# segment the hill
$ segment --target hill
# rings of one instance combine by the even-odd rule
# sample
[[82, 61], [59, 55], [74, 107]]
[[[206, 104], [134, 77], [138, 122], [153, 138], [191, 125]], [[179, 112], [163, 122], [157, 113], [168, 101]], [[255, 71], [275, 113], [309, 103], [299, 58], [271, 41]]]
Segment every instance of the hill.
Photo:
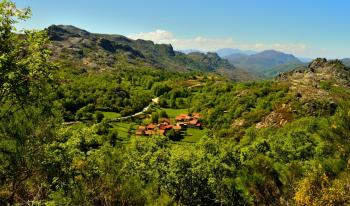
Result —
[[79, 64], [83, 67], [95, 69], [115, 69], [125, 64], [129, 64], [137, 66], [146, 66], [161, 69], [165, 69], [169, 71], [179, 71], [183, 72], [194, 71], [212, 72], [221, 74], [225, 71], [230, 73], [229, 78], [237, 81], [254, 79], [254, 76], [229, 64], [227, 60], [222, 59], [216, 55], [210, 54], [204, 54], [197, 58], [198, 55], [187, 55], [180, 52], [174, 51], [172, 45], [160, 44], [155, 44], [151, 41], [141, 40], [132, 40], [124, 36], [118, 35], [96, 34], [83, 30], [73, 26], [61, 25], [52, 25], [47, 30], [53, 45], [54, 56], [58, 59], [64, 59]]
[[[279, 73], [277, 66], [293, 64], [291, 65], [303, 64], [299, 59], [292, 55], [272, 50], [267, 50], [256, 54], [249, 55], [241, 54], [233, 54], [229, 56], [225, 57], [229, 62], [239, 68], [245, 69], [245, 70], [260, 76], [266, 76], [266, 74], [276, 73], [275, 72]], [[283, 68], [282, 71], [286, 69]]]

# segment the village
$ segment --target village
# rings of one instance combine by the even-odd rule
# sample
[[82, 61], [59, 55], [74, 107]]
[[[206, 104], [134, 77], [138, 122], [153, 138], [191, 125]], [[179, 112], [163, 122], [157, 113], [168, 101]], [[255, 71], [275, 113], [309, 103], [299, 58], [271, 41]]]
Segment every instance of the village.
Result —
[[155, 123], [151, 123], [147, 125], [142, 125], [138, 126], [137, 131], [136, 129], [135, 135], [140, 136], [147, 136], [156, 135], [165, 136], [171, 131], [173, 131], [175, 135], [179, 135], [183, 130], [184, 132], [187, 128], [191, 128], [202, 129], [202, 124], [201, 120], [202, 116], [198, 113], [193, 113], [189, 114], [181, 114], [175, 117], [174, 123], [172, 124], [170, 118], [161, 118], [159, 122], [157, 124]]

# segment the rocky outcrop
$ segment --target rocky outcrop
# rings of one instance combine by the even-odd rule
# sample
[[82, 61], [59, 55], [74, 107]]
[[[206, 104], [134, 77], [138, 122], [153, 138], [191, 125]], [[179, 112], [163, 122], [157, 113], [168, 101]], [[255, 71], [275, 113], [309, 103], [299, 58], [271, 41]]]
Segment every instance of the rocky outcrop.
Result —
[[350, 87], [350, 70], [339, 60], [328, 60], [324, 58], [317, 58], [308, 65], [310, 66], [281, 74], [276, 77], [276, 80], [281, 81], [287, 81], [291, 83], [295, 88], [299, 88], [303, 86], [310, 87], [319, 88], [325, 83], [329, 83], [335, 86]]
[[258, 129], [270, 127], [281, 127], [285, 125], [288, 121], [288, 118], [282, 113], [280, 113], [273, 111], [268, 116], [264, 117], [262, 121], [258, 123], [257, 123], [255, 127]]

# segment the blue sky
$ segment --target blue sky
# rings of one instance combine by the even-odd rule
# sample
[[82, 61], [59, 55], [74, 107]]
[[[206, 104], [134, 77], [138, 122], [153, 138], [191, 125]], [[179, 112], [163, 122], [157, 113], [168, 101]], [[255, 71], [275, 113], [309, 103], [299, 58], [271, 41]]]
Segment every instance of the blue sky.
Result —
[[159, 43], [170, 43], [177, 49], [197, 49], [207, 51], [214, 51], [219, 48], [228, 47], [261, 51], [267, 49], [275, 49], [305, 57], [318, 57], [339, 58], [350, 57], [350, 27], [348, 23], [350, 19], [350, 1], [346, 0], [224, 0], [126, 0], [102, 0], [98, 1], [76, 0], [14, 0], [20, 8], [27, 6], [32, 7], [33, 17], [29, 21], [20, 24], [19, 27], [41, 29], [53, 24], [70, 24], [97, 33], [109, 33], [126, 35], [131, 38], [140, 38], [149, 39]]

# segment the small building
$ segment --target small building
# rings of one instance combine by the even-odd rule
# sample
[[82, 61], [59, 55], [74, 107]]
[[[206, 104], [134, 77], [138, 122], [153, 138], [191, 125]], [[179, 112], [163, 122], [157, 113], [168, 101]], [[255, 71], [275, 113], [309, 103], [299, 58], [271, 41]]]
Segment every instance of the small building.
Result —
[[176, 116], [177, 125], [184, 127], [201, 128], [202, 124], [199, 121], [200, 117], [201, 118], [203, 117], [198, 113], [192, 113], [190, 117], [190, 115], [183, 114], [179, 114], [181, 115]]
[[135, 134], [139, 136], [144, 135], [146, 130], [146, 127], [144, 126], [139, 126], [136, 131]]
[[201, 114], [197, 113], [192, 113], [192, 117], [198, 119], [202, 118]]
[[181, 114], [177, 116], [176, 116], [175, 120], [178, 122], [180, 122], [189, 121], [192, 117], [186, 114]]
[[197, 119], [193, 119], [189, 121], [187, 125], [189, 127], [195, 128], [198, 127], [199, 123], [200, 124]]
[[173, 125], [159, 125], [159, 129], [165, 130], [169, 130], [173, 128]]
[[147, 130], [153, 130], [157, 128], [157, 125], [153, 124], [150, 124], [146, 126]]
[[155, 135], [159, 135], [163, 136], [167, 134], [167, 132], [168, 132], [173, 129], [176, 133], [179, 133], [182, 129], [187, 127], [196, 128], [201, 128], [202, 126], [201, 122], [198, 120], [203, 117], [198, 113], [194, 113], [190, 115], [184, 114], [177, 115], [175, 119], [177, 123], [175, 124], [177, 125], [172, 125], [170, 119], [168, 118], [163, 118], [160, 120], [160, 124], [154, 124], [152, 123], [146, 126], [139, 126], [135, 133], [137, 135], [144, 135], [148, 136]]

